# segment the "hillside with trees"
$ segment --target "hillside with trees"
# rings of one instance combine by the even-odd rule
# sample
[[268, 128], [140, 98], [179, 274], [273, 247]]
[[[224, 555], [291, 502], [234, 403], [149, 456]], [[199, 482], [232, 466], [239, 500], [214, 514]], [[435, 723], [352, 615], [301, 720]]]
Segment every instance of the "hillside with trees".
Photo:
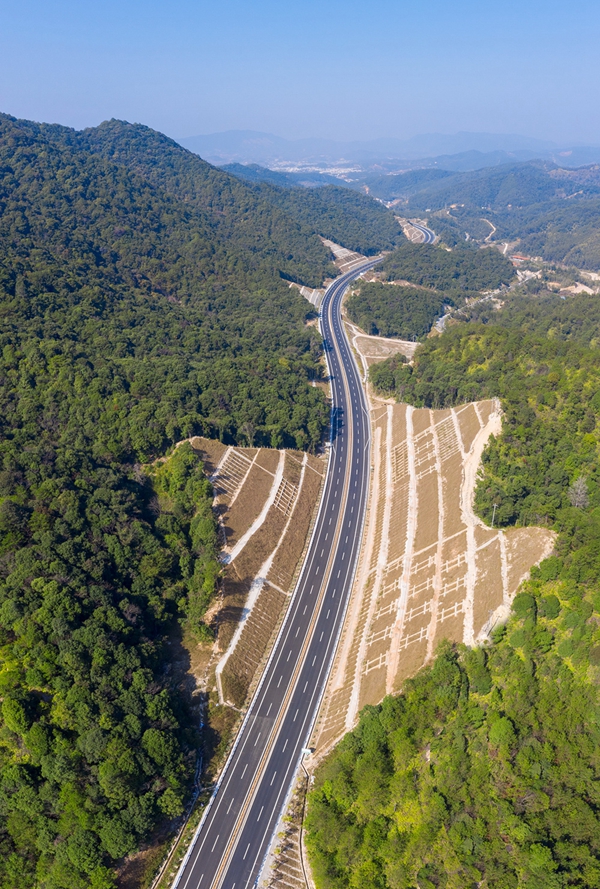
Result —
[[[410, 206], [422, 208], [441, 209], [452, 204], [461, 204], [472, 209], [487, 208], [498, 212], [510, 206], [515, 208], [535, 205], [558, 198], [562, 198], [579, 188], [580, 184], [573, 185], [574, 177], [572, 171], [562, 171], [554, 165], [538, 161], [490, 167], [466, 173], [457, 173], [450, 177], [429, 183], [409, 200]], [[588, 194], [600, 194], [600, 181], [596, 178], [585, 185]]]
[[[580, 582], [568, 560], [549, 560], [515, 599], [512, 618], [486, 649], [442, 646], [431, 665], [405, 684], [402, 695], [386, 698], [380, 706], [364, 708], [357, 728], [345, 737], [320, 769], [309, 799], [307, 845], [317, 889], [416, 889], [487, 887], [491, 889], [594, 887], [600, 885], [600, 808], [597, 788], [600, 771], [597, 750], [600, 743], [598, 685], [600, 669], [600, 602], [592, 587]], [[590, 555], [589, 565], [597, 577], [600, 564]]]
[[451, 250], [433, 245], [404, 242], [394, 251], [387, 255], [380, 268], [384, 279], [388, 281], [403, 280], [418, 285], [435, 289], [449, 295], [463, 296], [470, 293], [497, 289], [503, 285], [509, 285], [515, 278], [515, 270], [509, 259], [493, 248], [481, 249], [464, 245], [460, 245]]
[[527, 311], [523, 302], [508, 316], [498, 313], [485, 324], [461, 324], [419, 346], [412, 367], [394, 357], [371, 368], [371, 381], [379, 391], [416, 405], [442, 408], [484, 397], [500, 397], [504, 411], [503, 430], [486, 448], [475, 500], [476, 512], [489, 523], [495, 506], [497, 525], [545, 524], [558, 532], [555, 554], [535, 569], [515, 599], [510, 622], [496, 630], [489, 645], [476, 649], [443, 645], [431, 665], [405, 684], [402, 694], [363, 711], [358, 728], [346, 737], [319, 770], [307, 818], [309, 849], [318, 889], [367, 885], [384, 889], [480, 886], [492, 888], [600, 886], [600, 805], [595, 787], [598, 781], [600, 649], [600, 476], [598, 470], [600, 403], [600, 384], [594, 323], [586, 336], [579, 318], [584, 309], [573, 300], [561, 309], [554, 305], [551, 336], [543, 306]]
[[371, 198], [346, 188], [331, 185], [320, 188], [300, 189], [281, 189], [265, 183], [255, 186], [256, 191], [283, 210], [299, 224], [312, 225], [319, 235], [342, 245], [349, 249], [369, 256], [393, 248], [405, 240], [401, 228], [391, 212]]
[[430, 289], [370, 282], [361, 284], [351, 292], [345, 304], [349, 318], [368, 334], [389, 337], [397, 337], [407, 340], [419, 339], [426, 337], [437, 317], [443, 314], [445, 305], [455, 305], [453, 299]]
[[598, 232], [600, 213], [600, 168], [597, 164], [573, 169], [564, 169], [548, 161], [528, 161], [459, 172], [435, 168], [413, 170], [396, 174], [357, 177], [351, 186], [355, 188], [368, 188], [370, 194], [383, 201], [394, 202], [394, 211], [405, 217], [425, 217], [444, 243], [452, 247], [470, 240], [483, 244], [488, 238], [497, 243], [504, 241], [519, 242], [519, 251], [549, 261], [569, 264], [588, 269], [600, 269], [600, 250]]
[[[600, 343], [600, 301], [595, 294], [580, 293], [574, 298], [565, 298], [556, 293], [548, 292], [538, 277], [527, 282], [525, 288], [515, 291], [510, 297], [505, 299], [501, 312], [490, 301], [480, 302], [462, 310], [459, 316], [471, 321], [518, 329], [524, 333], [537, 334], [550, 339], [567, 340], [596, 348]], [[556, 273], [553, 269], [547, 277], [555, 277]]]
[[[355, 283], [346, 303], [349, 318], [369, 334], [415, 339], [426, 338], [438, 316], [443, 315], [445, 306], [462, 306], [466, 298], [478, 295], [479, 291], [496, 289], [511, 282], [515, 276], [514, 267], [510, 261], [496, 250], [459, 245], [450, 250], [440, 246], [412, 244], [406, 241], [387, 255], [378, 270], [383, 282]], [[400, 281], [419, 286], [403, 286], [391, 283]]]
[[160, 825], [179, 815], [190, 792], [198, 752], [204, 742], [170, 665], [181, 635], [210, 640], [213, 630], [203, 617], [217, 589], [220, 567], [211, 491], [196, 453], [178, 442], [197, 433], [244, 445], [318, 447], [329, 421], [329, 410], [321, 389], [310, 384], [321, 374], [321, 341], [314, 327], [306, 325], [312, 307], [289, 287], [289, 279], [314, 286], [336, 271], [317, 231], [236, 178], [215, 168], [149, 128], [113, 121], [83, 132], [0, 116], [0, 128], [0, 608], [0, 887], [107, 888], [114, 886], [114, 865]]

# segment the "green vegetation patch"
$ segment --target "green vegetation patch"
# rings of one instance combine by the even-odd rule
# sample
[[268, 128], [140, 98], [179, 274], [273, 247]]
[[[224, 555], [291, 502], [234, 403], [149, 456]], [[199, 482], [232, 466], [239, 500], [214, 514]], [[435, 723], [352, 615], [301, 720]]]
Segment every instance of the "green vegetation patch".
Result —
[[444, 306], [461, 306], [465, 298], [485, 289], [495, 289], [510, 282], [514, 277], [514, 269], [509, 260], [494, 249], [478, 249], [459, 246], [451, 251], [435, 245], [416, 245], [406, 242], [386, 257], [381, 267], [384, 280], [390, 282], [402, 280], [418, 286], [387, 286], [381, 283], [363, 283], [351, 293], [346, 305], [350, 318], [369, 334], [395, 336], [407, 339], [421, 339], [427, 335], [436, 319], [444, 313]]
[[597, 788], [600, 772], [600, 709], [598, 695], [600, 636], [600, 604], [589, 590], [572, 580], [542, 581], [543, 568], [515, 599], [512, 618], [486, 650], [442, 645], [432, 665], [407, 682], [401, 696], [386, 698], [380, 706], [364, 708], [358, 727], [344, 738], [319, 771], [309, 800], [307, 844], [317, 886], [322, 889], [356, 888], [391, 889], [488, 887], [498, 889], [525, 886], [535, 889], [600, 886], [600, 799]]
[[[517, 329], [523, 333], [541, 336], [553, 340], [567, 340], [594, 348], [600, 347], [600, 297], [583, 293], [572, 296], [561, 296], [545, 289], [546, 280], [560, 276], [551, 269], [544, 274], [545, 281], [535, 278], [531, 279], [509, 297], [503, 298], [504, 303], [500, 311], [489, 301], [482, 301], [462, 310], [460, 316], [469, 320]], [[574, 284], [573, 276], [569, 281], [567, 274], [561, 273], [567, 280], [564, 286]]]
[[[1, 199], [4, 203], [0, 227], [1, 392], [0, 421], [4, 438], [36, 437], [40, 428], [92, 443], [96, 453], [146, 460], [182, 438], [198, 433], [236, 441], [242, 426], [253, 425], [257, 444], [315, 447], [329, 419], [322, 393], [309, 384], [319, 372], [319, 333], [304, 324], [310, 306], [281, 280], [281, 272], [294, 264], [277, 269], [278, 253], [268, 232], [279, 227], [265, 203], [259, 205], [247, 187], [149, 129], [112, 122], [82, 135], [61, 127], [45, 127], [0, 117]], [[304, 259], [316, 261], [317, 282], [330, 266], [324, 248], [313, 234]], [[288, 220], [299, 239], [304, 233]], [[183, 202], [187, 189], [194, 197]]]
[[263, 183], [255, 186], [256, 193], [262, 195], [300, 224], [309, 226], [323, 237], [340, 244], [349, 249], [368, 256], [376, 254], [385, 249], [392, 249], [404, 240], [404, 235], [392, 212], [371, 198], [343, 187], [330, 185], [321, 188], [299, 189], [284, 189]]
[[401, 400], [420, 406], [443, 408], [481, 398], [500, 397], [504, 412], [502, 436], [492, 439], [483, 456], [483, 474], [476, 492], [476, 509], [489, 523], [496, 505], [496, 524], [560, 524], [577, 497], [573, 486], [577, 483], [585, 492], [585, 504], [599, 504], [598, 481], [600, 394], [600, 371], [596, 350], [555, 339], [546, 339], [501, 326], [469, 324], [455, 327], [440, 337], [429, 339], [416, 351], [413, 368], [394, 357], [370, 368], [371, 379], [379, 392], [396, 393]]
[[600, 218], [600, 199], [583, 193], [572, 201], [554, 200], [538, 206], [527, 206], [515, 213], [499, 214], [499, 233], [522, 239], [518, 249], [529, 255], [542, 256], [546, 261], [563, 263], [596, 271], [600, 266], [600, 237], [598, 233]]
[[149, 481], [138, 469], [94, 458], [74, 446], [53, 451], [45, 441], [17, 455], [4, 446], [4, 469], [0, 475], [0, 516], [2, 579], [0, 586], [0, 886], [7, 887], [112, 887], [111, 861], [136, 850], [159, 820], [179, 815], [188, 794], [200, 738], [177, 684], [165, 669], [172, 645], [178, 644], [180, 622], [199, 639], [211, 634], [202, 618], [215, 589], [219, 568], [211, 489], [189, 444], [180, 447]]
[[478, 170], [456, 173], [452, 176], [425, 184], [423, 189], [410, 197], [409, 204], [413, 207], [439, 209], [451, 206], [453, 212], [456, 204], [475, 210], [488, 209], [501, 210], [539, 204], [565, 194], [565, 189], [574, 191], [568, 172], [555, 170], [557, 175], [549, 175], [552, 165], [537, 161], [486, 167]]
[[435, 289], [449, 295], [455, 294], [465, 296], [469, 291], [474, 292], [497, 289], [502, 285], [508, 285], [515, 278], [515, 271], [511, 261], [494, 248], [481, 249], [459, 245], [450, 250], [434, 245], [417, 245], [405, 242], [395, 251], [386, 257], [381, 267], [385, 280], [391, 281], [400, 280]]
[[346, 308], [350, 319], [369, 334], [408, 339], [419, 339], [427, 335], [436, 319], [443, 314], [445, 305], [455, 305], [452, 300], [433, 290], [374, 282], [360, 284], [358, 288], [352, 291], [346, 302]]

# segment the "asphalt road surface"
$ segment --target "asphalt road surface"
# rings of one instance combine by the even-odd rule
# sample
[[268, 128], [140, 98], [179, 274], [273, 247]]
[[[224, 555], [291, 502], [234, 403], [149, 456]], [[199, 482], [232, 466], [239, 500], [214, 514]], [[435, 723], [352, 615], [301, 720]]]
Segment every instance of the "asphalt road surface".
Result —
[[421, 243], [426, 244], [430, 244], [434, 243], [436, 237], [435, 232], [428, 228], [424, 226], [412, 222], [411, 225], [423, 234], [424, 238]]
[[369, 417], [359, 375], [340, 317], [340, 304], [348, 283], [380, 260], [366, 262], [337, 279], [326, 292], [321, 309], [321, 326], [332, 385], [332, 441], [328, 473], [315, 527], [301, 575], [281, 631], [220, 780], [174, 884], [178, 889], [246, 889], [256, 885], [317, 713], [343, 623], [359, 551], [368, 494], [370, 465], [370, 434]]

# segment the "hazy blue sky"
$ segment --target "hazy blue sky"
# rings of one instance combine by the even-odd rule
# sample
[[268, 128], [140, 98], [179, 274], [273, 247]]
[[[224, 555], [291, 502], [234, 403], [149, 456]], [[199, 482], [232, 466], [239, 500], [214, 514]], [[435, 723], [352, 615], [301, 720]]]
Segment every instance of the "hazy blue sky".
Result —
[[228, 129], [259, 129], [291, 138], [319, 135], [349, 139], [464, 130], [521, 133], [566, 143], [600, 144], [600, 51], [600, 3], [596, 0], [505, 0], [491, 4], [485, 0], [346, 0], [95, 0], [0, 0], [0, 109], [13, 115], [83, 127], [114, 117], [143, 122], [178, 138]]

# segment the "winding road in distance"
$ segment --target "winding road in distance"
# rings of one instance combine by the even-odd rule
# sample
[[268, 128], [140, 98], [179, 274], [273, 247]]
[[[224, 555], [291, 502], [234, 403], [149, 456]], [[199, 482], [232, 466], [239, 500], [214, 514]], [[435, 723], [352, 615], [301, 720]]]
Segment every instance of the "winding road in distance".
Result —
[[325, 293], [321, 311], [321, 327], [332, 386], [332, 441], [329, 465], [320, 507], [305, 562], [281, 630], [226, 765], [173, 886], [179, 889], [246, 889], [256, 885], [275, 830], [314, 723], [342, 627], [359, 552], [368, 495], [370, 466], [370, 433], [369, 416], [359, 374], [340, 317], [341, 300], [349, 283], [382, 260], [378, 258], [364, 263], [335, 280]]
[[436, 237], [435, 232], [428, 228], [417, 223], [411, 222], [410, 224], [416, 229], [423, 234], [424, 238], [423, 239], [422, 244], [433, 244]]

